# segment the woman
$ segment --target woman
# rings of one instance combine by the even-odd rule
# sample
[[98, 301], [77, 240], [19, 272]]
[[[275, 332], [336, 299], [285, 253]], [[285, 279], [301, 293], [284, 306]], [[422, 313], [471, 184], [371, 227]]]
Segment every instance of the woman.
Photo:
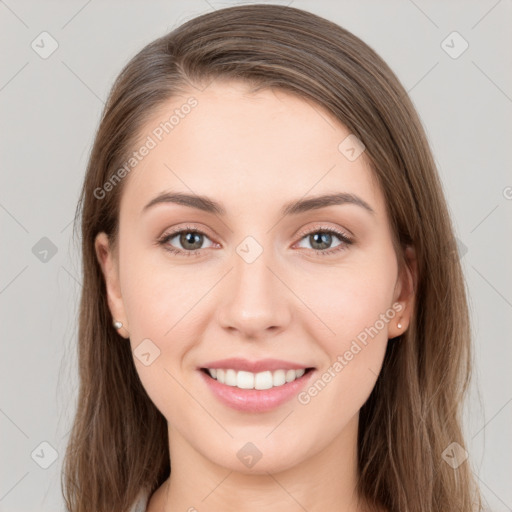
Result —
[[69, 511], [285, 510], [480, 511], [480, 500], [464, 447], [460, 411], [470, 375], [470, 330], [464, 283], [445, 197], [421, 123], [402, 85], [381, 58], [361, 40], [335, 24], [303, 10], [272, 5], [249, 5], [218, 10], [190, 21], [144, 48], [122, 71], [110, 94], [91, 154], [78, 211], [81, 215], [84, 272], [79, 331], [80, 397], [62, 476]]

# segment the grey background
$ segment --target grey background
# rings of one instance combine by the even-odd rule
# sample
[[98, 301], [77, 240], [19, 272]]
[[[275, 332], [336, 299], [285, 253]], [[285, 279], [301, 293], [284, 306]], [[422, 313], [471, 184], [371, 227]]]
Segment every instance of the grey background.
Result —
[[[72, 221], [86, 163], [103, 104], [113, 80], [129, 58], [149, 42], [196, 15], [236, 3], [205, 1], [72, 1], [65, 2], [0, 0], [0, 43], [3, 55], [0, 74], [1, 152], [0, 220], [2, 229], [2, 262], [0, 267], [1, 343], [0, 452], [0, 512], [64, 510], [60, 487], [61, 462], [75, 405], [77, 385], [75, 357], [77, 305], [81, 286], [78, 248], [72, 242]], [[460, 253], [469, 292], [475, 344], [475, 379], [465, 414], [466, 447], [489, 508], [496, 511], [512, 510], [511, 468], [512, 380], [511, 374], [512, 282], [511, 262], [512, 190], [511, 156], [512, 126], [512, 59], [511, 2], [503, 0], [451, 2], [401, 1], [294, 1], [290, 5], [317, 13], [349, 29], [373, 47], [392, 67], [410, 94], [424, 123], [440, 172], [460, 243]], [[45, 60], [31, 47], [32, 41], [42, 46], [40, 34], [45, 30], [59, 43], [56, 51]], [[455, 59], [444, 50], [458, 53], [464, 42], [448, 37], [456, 30], [470, 46]]]

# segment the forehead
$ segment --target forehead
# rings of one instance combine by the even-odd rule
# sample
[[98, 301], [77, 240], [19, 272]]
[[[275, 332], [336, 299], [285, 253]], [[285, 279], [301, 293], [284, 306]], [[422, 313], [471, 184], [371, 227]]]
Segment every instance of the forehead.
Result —
[[343, 152], [350, 134], [347, 128], [315, 102], [281, 90], [267, 89], [252, 93], [247, 84], [240, 82], [214, 82], [202, 92], [191, 88], [191, 93], [174, 97], [163, 103], [141, 132], [138, 140], [152, 147], [125, 179], [121, 208], [141, 211], [145, 204], [156, 195], [166, 191], [177, 191], [217, 197], [229, 210], [229, 204], [239, 213], [244, 206], [249, 213], [251, 206], [259, 211], [263, 208], [276, 209], [291, 200], [306, 196], [337, 192], [349, 192], [361, 196], [382, 216], [385, 208], [382, 195], [363, 152], [359, 158], [351, 161]]

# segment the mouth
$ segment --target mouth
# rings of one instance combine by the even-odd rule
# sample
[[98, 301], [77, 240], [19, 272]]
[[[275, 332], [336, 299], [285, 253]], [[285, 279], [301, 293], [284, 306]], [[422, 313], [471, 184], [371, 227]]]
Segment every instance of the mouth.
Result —
[[316, 373], [316, 368], [308, 367], [288, 370], [280, 369], [272, 371], [268, 370], [254, 374], [250, 372], [227, 369], [199, 368], [199, 373], [209, 392], [222, 404], [238, 411], [246, 413], [261, 413], [273, 410], [297, 396], [300, 392], [313, 378]]
[[239, 389], [249, 390], [253, 389], [258, 390], [265, 390], [280, 387], [297, 380], [308, 374], [316, 368], [311, 367], [306, 368], [292, 369], [279, 369], [272, 371], [269, 370], [256, 373], [245, 371], [239, 371], [232, 369], [199, 368], [200, 370], [211, 379], [227, 386], [235, 387]]

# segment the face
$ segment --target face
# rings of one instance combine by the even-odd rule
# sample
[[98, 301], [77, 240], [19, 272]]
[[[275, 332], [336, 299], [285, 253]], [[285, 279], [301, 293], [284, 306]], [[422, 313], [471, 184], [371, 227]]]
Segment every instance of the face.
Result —
[[[188, 100], [188, 96], [177, 97], [162, 106], [140, 136], [144, 142], [149, 135], [156, 144], [125, 179], [120, 208], [119, 246], [113, 253], [104, 233], [97, 236], [96, 249], [106, 280], [111, 315], [124, 324], [119, 333], [130, 340], [136, 368], [147, 393], [169, 423], [171, 437], [173, 431], [209, 460], [230, 470], [249, 471], [237, 455], [249, 441], [264, 455], [252, 471], [275, 471], [293, 467], [323, 450], [356, 424], [359, 412], [374, 386], [382, 364], [388, 339], [406, 331], [410, 313], [409, 272], [399, 273], [384, 198], [362, 153], [357, 159], [347, 148], [349, 131], [317, 105], [279, 90], [250, 93], [245, 83], [217, 81], [202, 92], [190, 91], [198, 104], [187, 110], [167, 134], [160, 125]], [[252, 362], [268, 359], [280, 360], [274, 368], [313, 368], [297, 380], [265, 390], [245, 390], [215, 381], [200, 369], [225, 358], [240, 358]], [[171, 201], [161, 195], [178, 193], [209, 198], [203, 208]], [[313, 203], [310, 199], [333, 194], [350, 195], [355, 201], [337, 201]], [[238, 384], [251, 381], [251, 375], [229, 372]], [[281, 372], [271, 373], [277, 384], [283, 379]], [[284, 209], [302, 200], [302, 206]], [[265, 377], [255, 377], [265, 387]]]

